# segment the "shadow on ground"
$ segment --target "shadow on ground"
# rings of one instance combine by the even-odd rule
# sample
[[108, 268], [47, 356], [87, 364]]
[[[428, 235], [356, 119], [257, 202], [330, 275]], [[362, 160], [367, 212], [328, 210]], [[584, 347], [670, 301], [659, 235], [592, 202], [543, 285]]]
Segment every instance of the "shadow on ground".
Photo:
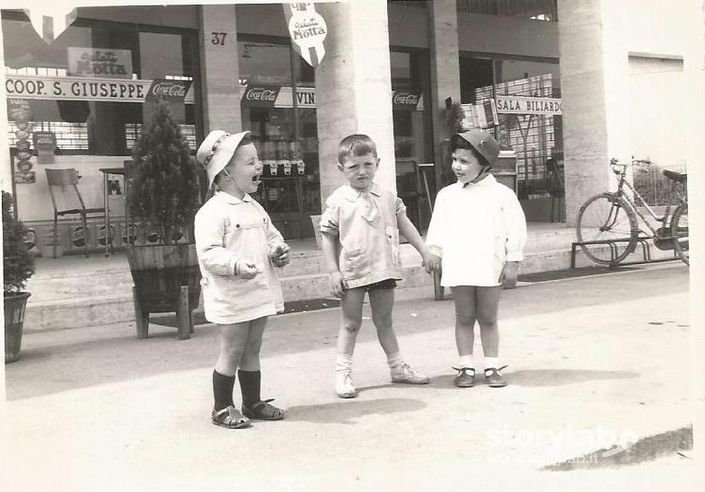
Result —
[[328, 424], [356, 424], [356, 421], [372, 415], [381, 415], [398, 414], [417, 411], [426, 407], [425, 403], [419, 400], [403, 398], [383, 398], [385, 399], [367, 400], [356, 399], [317, 405], [305, 405], [288, 407], [287, 420], [294, 421]]

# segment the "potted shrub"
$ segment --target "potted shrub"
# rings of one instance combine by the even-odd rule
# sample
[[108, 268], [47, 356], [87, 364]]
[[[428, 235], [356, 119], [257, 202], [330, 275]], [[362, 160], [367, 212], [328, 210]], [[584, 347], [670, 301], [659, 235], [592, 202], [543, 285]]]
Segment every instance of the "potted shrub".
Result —
[[127, 253], [134, 284], [133, 294], [135, 303], [138, 338], [148, 337], [149, 312], [176, 312], [179, 320], [179, 339], [189, 338], [192, 331], [191, 310], [197, 306], [200, 293], [200, 274], [193, 237], [194, 217], [200, 205], [199, 174], [195, 160], [191, 158], [189, 147], [179, 127], [173, 119], [167, 102], [161, 98], [157, 103], [150, 122], [144, 126], [132, 154], [133, 162], [128, 167], [129, 183], [127, 197], [130, 215], [137, 224], [136, 240], [127, 246]]
[[5, 364], [18, 360], [20, 352], [26, 303], [30, 293], [22, 291], [27, 281], [34, 272], [34, 258], [30, 251], [29, 245], [24, 240], [28, 230], [22, 222], [17, 219], [14, 213], [12, 195], [3, 190], [2, 195], [3, 247], [3, 257], [5, 350]]

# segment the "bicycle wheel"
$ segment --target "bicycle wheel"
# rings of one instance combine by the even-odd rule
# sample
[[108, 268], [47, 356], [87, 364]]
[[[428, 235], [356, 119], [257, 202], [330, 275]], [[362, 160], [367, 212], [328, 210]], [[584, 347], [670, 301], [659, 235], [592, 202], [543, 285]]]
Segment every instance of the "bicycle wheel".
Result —
[[617, 264], [625, 259], [636, 248], [638, 232], [637, 219], [623, 198], [610, 193], [603, 193], [590, 198], [580, 208], [577, 219], [577, 234], [578, 242], [605, 241], [597, 244], [580, 244], [581, 249], [586, 256], [596, 263], [612, 265]]
[[688, 225], [688, 208], [686, 203], [678, 206], [674, 212], [671, 219], [671, 235], [674, 239], [674, 249], [676, 253], [685, 264], [689, 265], [689, 248]]

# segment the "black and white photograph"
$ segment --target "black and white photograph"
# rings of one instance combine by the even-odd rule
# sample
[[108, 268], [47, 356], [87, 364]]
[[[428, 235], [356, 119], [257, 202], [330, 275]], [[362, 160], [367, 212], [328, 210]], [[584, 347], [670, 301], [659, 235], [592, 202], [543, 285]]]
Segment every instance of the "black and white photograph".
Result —
[[705, 297], [705, 181], [705, 0], [322, 0], [318, 1], [224, 0], [2, 0], [0, 42], [5, 81], [0, 90], [0, 133], [5, 360], [0, 377], [0, 456], [3, 490], [16, 492], [270, 490], [302, 491], [697, 491], [705, 487]]

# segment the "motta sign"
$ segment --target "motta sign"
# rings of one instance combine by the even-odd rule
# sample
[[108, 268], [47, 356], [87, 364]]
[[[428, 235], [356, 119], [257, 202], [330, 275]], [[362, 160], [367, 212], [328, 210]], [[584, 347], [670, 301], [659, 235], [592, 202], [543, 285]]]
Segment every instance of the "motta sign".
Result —
[[561, 108], [561, 98], [555, 98], [526, 97], [516, 96], [498, 96], [496, 98], [496, 103], [497, 113], [512, 114], [558, 115], [562, 115]]
[[155, 100], [160, 97], [172, 101], [178, 101], [184, 99], [191, 85], [191, 81], [185, 80], [159, 79], [154, 79], [148, 90], [146, 97], [147, 101]]
[[291, 39], [296, 50], [307, 63], [315, 68], [320, 64], [325, 54], [324, 41], [327, 35], [328, 29], [325, 20], [320, 14], [315, 11], [315, 7], [313, 2], [295, 2], [282, 5], [283, 6]]
[[74, 47], [67, 48], [68, 56], [68, 72], [70, 76], [109, 78], [121, 78], [130, 79], [132, 76], [131, 50], [110, 50]]
[[274, 107], [280, 92], [282, 86], [256, 85], [246, 85], [242, 98], [245, 103], [249, 106], [270, 107]]

